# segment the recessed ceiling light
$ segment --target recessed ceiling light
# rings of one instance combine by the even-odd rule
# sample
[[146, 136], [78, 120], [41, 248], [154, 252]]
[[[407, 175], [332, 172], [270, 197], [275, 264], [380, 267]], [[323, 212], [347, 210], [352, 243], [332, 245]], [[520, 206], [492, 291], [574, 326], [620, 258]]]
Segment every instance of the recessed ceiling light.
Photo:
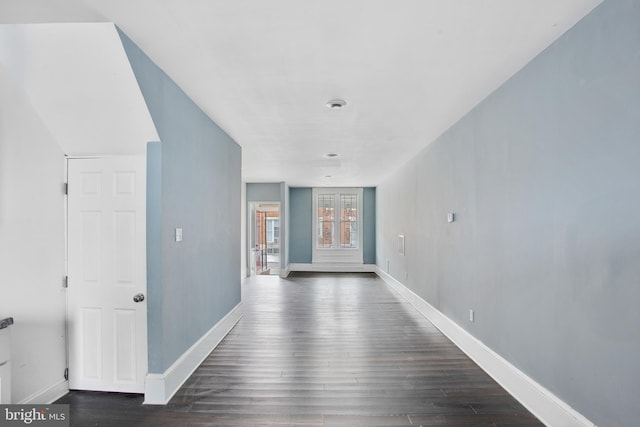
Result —
[[339, 154], [335, 153], [329, 153], [325, 155], [328, 158], [335, 158], [339, 156]]
[[332, 176], [330, 175], [325, 175], [325, 178], [332, 178]]
[[327, 107], [331, 109], [340, 109], [346, 106], [347, 104], [345, 100], [341, 99], [335, 99], [328, 101], [326, 104]]

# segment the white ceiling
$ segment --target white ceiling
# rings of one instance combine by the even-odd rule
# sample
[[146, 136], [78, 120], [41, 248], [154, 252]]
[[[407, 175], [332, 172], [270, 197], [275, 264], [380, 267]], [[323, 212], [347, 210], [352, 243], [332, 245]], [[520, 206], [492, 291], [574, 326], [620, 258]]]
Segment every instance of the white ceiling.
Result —
[[[400, 167], [599, 4], [602, 0], [405, 0], [393, 3], [387, 0], [327, 0], [320, 2], [285, 0], [0, 0], [0, 23], [23, 23], [114, 22], [161, 67], [200, 107], [243, 147], [243, 179], [248, 182], [285, 182], [293, 186], [375, 186], [390, 172]], [[329, 110], [324, 103], [333, 98], [344, 98], [349, 105], [340, 110]], [[324, 157], [330, 151], [341, 155], [334, 160]]]

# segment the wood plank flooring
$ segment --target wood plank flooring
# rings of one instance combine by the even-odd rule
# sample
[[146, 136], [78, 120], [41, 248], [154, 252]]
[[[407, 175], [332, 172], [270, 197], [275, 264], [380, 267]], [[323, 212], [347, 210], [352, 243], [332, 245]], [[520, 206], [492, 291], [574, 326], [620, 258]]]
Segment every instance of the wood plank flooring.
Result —
[[244, 317], [184, 385], [167, 406], [145, 406], [138, 395], [72, 392], [58, 402], [71, 404], [71, 420], [73, 426], [344, 426], [542, 426], [538, 421], [424, 318], [373, 274], [324, 274], [298, 273], [286, 279], [270, 276], [259, 276], [243, 283]]

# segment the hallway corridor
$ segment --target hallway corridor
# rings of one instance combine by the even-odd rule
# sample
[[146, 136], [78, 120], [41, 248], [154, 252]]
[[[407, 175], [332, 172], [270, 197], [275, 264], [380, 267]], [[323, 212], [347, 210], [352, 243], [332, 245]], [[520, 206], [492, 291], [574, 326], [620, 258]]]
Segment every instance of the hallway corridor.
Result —
[[180, 390], [166, 407], [141, 406], [139, 397], [73, 392], [60, 403], [71, 403], [72, 425], [237, 426], [416, 426], [540, 426], [539, 422], [425, 319], [373, 274], [323, 274], [297, 273], [286, 279], [270, 276], [257, 276], [243, 283], [244, 317]]

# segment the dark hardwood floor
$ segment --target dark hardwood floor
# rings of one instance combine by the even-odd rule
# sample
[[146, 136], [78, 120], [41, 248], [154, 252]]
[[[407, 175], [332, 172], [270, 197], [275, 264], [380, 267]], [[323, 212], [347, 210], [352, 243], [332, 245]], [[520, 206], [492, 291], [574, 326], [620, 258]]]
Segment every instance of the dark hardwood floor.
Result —
[[206, 360], [166, 406], [142, 406], [142, 396], [136, 395], [78, 392], [72, 392], [58, 402], [71, 404], [72, 426], [436, 426], [542, 426], [539, 422], [423, 317], [392, 291], [374, 274], [322, 274], [298, 273], [287, 279], [261, 275], [243, 284], [244, 317]]

